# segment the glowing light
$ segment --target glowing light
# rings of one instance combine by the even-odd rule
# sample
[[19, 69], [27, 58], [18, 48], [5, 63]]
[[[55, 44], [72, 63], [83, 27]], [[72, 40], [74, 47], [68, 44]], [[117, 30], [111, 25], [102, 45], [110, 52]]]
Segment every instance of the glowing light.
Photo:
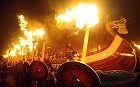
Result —
[[133, 57], [134, 55], [135, 54], [124, 53], [120, 53], [120, 55], [125, 56]]
[[25, 40], [25, 39], [21, 37], [19, 38], [20, 42], [20, 46], [25, 46], [27, 44], [27, 40]]
[[137, 48], [140, 49], [140, 45], [137, 45]]
[[[25, 38], [20, 38], [20, 42], [21, 46], [25, 46], [28, 45], [30, 49], [30, 53], [33, 49], [34, 48], [36, 49], [36, 45], [37, 45], [36, 43], [33, 48], [33, 40], [34, 41], [38, 41], [38, 36], [39, 37], [41, 37], [42, 39], [42, 37], [45, 33], [44, 29], [43, 28], [37, 29], [35, 29], [37, 30], [33, 32], [32, 30], [28, 30], [26, 29], [28, 22], [25, 20], [23, 15], [19, 15], [21, 16], [18, 16], [19, 20], [19, 24], [21, 31], [23, 31], [25, 36], [27, 37], [27, 40], [23, 39]], [[37, 38], [33, 38], [33, 36], [36, 36]]]
[[94, 26], [95, 25], [99, 22], [97, 15], [98, 11], [95, 5], [91, 4], [79, 4], [77, 7], [73, 8], [71, 9], [73, 10], [69, 10], [67, 7], [65, 14], [61, 14], [57, 16], [56, 17], [58, 27], [61, 27], [63, 22], [75, 22], [76, 28], [83, 29], [85, 25], [89, 28]]
[[140, 49], [140, 45], [137, 45], [137, 44], [133, 42], [134, 46], [138, 48], [139, 49]]
[[29, 46], [30, 52], [32, 51], [33, 45], [32, 41], [27, 40], [21, 37], [19, 38], [20, 40], [20, 46], [25, 47], [26, 45]]
[[[12, 46], [14, 47], [10, 47], [10, 51], [9, 48], [6, 53], [6, 55], [3, 55], [8, 58], [11, 57], [10, 60], [10, 61], [12, 60], [16, 61], [14, 60], [17, 60], [17, 56], [21, 56], [25, 55], [26, 57], [27, 50], [29, 47], [31, 53], [34, 48], [36, 49], [37, 44], [36, 42], [33, 48], [33, 43], [37, 41], [38, 41], [38, 37], [43, 38], [41, 37], [45, 34], [45, 30], [44, 32], [43, 28], [38, 28], [35, 30], [34, 31], [27, 29], [28, 21], [26, 21], [23, 15], [19, 15], [18, 17], [19, 21], [17, 22], [19, 22], [20, 30], [23, 31], [24, 35], [26, 36], [25, 38], [21, 37], [19, 37], [19, 39], [18, 44], [16, 40], [16, 42], [17, 44], [12, 43]], [[37, 37], [34, 37], [35, 36]]]
[[78, 35], [79, 30], [78, 29], [75, 33], [75, 35]]
[[[82, 60], [85, 61], [86, 54], [88, 42], [89, 30], [89, 29], [95, 25], [99, 22], [97, 15], [98, 11], [95, 5], [91, 4], [79, 4], [79, 5], [74, 8], [73, 7], [70, 11], [67, 7], [65, 14], [63, 14], [65, 15], [61, 14], [57, 16], [56, 17], [57, 22], [57, 26], [60, 27], [62, 26], [63, 22], [75, 22], [76, 28], [83, 29], [84, 27], [86, 28], [84, 42], [82, 56]], [[78, 32], [77, 30], [76, 35]]]
[[136, 45], [137, 48], [140, 49], [140, 45]]
[[16, 56], [16, 49], [12, 49], [14, 50], [11, 50], [9, 55], [12, 56]]
[[15, 44], [17, 45], [14, 45], [14, 49], [18, 49], [19, 50], [20, 49], [20, 45], [19, 44]]
[[19, 27], [20, 25], [20, 29], [23, 31], [27, 29], [26, 28], [28, 23], [27, 20], [26, 22], [23, 15], [19, 15], [18, 18], [20, 19], [19, 23], [20, 21]]
[[3, 58], [8, 58], [8, 55], [3, 55]]
[[38, 36], [42, 38], [42, 37], [45, 33], [46, 32], [42, 29], [38, 29], [34, 32], [34, 36], [35, 34], [37, 37], [37, 42], [38, 40]]

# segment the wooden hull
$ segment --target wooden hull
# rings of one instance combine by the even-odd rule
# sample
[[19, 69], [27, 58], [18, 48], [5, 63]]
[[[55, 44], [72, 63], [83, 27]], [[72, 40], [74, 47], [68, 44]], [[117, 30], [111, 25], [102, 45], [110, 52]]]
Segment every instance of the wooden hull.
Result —
[[86, 57], [86, 62], [85, 60], [86, 64], [87, 64], [95, 70], [109, 71], [110, 70], [122, 70], [130, 72], [133, 72], [136, 66], [136, 62], [137, 62], [136, 56], [133, 51], [132, 47], [123, 39], [117, 35], [116, 35], [112, 43], [108, 48], [101, 52], [97, 53], [91, 55]]

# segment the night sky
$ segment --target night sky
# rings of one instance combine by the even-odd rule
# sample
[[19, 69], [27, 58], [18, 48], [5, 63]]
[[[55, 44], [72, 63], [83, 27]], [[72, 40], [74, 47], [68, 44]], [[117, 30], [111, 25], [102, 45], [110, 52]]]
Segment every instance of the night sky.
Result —
[[39, 27], [43, 27], [46, 29], [45, 31], [49, 32], [50, 36], [52, 34], [54, 35], [50, 38], [56, 37], [57, 36], [53, 34], [57, 34], [59, 33], [57, 32], [54, 33], [54, 29], [56, 28], [56, 23], [54, 18], [55, 14], [58, 14], [65, 11], [65, 8], [68, 8], [76, 5], [81, 2], [91, 3], [95, 3], [99, 9], [100, 11], [99, 10], [100, 21], [102, 21], [107, 14], [110, 14], [112, 18], [112, 19], [116, 20], [117, 19], [121, 16], [125, 17], [127, 20], [127, 28], [129, 33], [127, 35], [123, 35], [123, 37], [131, 43], [133, 41], [134, 41], [138, 44], [140, 44], [140, 9], [139, 11], [140, 5], [140, 1], [138, 0], [0, 0], [0, 55], [4, 54], [4, 52], [8, 49], [8, 45], [9, 45], [13, 42], [18, 39], [18, 37], [22, 36], [23, 34], [20, 30], [20, 28], [18, 24], [18, 20], [17, 15], [23, 14], [28, 21], [30, 25], [28, 26], [31, 28]]

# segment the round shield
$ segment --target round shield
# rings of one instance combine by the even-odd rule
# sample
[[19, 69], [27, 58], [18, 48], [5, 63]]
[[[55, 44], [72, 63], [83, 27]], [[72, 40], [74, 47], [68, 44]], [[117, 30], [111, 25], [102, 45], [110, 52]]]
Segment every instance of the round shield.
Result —
[[97, 73], [94, 72], [92, 68], [91, 68], [87, 65], [80, 62], [72, 61], [71, 62], [67, 62], [61, 65], [58, 70], [57, 72], [57, 76], [58, 82], [62, 87], [100, 87], [101, 85], [101, 83], [99, 78], [97, 74]]
[[30, 65], [30, 74], [33, 79], [38, 80], [42, 80], [46, 79], [46, 78], [48, 74], [48, 70], [45, 64], [41, 61], [33, 61]]

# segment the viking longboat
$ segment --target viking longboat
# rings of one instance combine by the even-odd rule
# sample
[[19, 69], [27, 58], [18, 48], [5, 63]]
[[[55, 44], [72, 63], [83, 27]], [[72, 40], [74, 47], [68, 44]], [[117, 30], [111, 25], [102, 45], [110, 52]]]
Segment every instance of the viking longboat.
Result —
[[[127, 34], [128, 32], [126, 28], [126, 19], [124, 18], [122, 18], [119, 20], [114, 21], [107, 18], [104, 23], [104, 28], [107, 34], [107, 37], [111, 38], [108, 40], [109, 39], [105, 37], [106, 40], [103, 40], [103, 42], [107, 42], [106, 45], [96, 51], [90, 52], [89, 50], [86, 54], [86, 57], [84, 63], [85, 63], [95, 70], [109, 71], [110, 70], [122, 70], [130, 72], [133, 72], [136, 66], [137, 60], [135, 52], [133, 48], [130, 43], [119, 35], [123, 34]], [[64, 62], [68, 61], [67, 60], [66, 58], [59, 58], [59, 62], [57, 59], [53, 58], [49, 60], [53, 65], [55, 68], [57, 64], [57, 70], [63, 63]], [[118, 31], [117, 32], [115, 31], [114, 30], [114, 29]], [[81, 54], [80, 57], [82, 56]], [[102, 37], [104, 37], [103, 35]], [[77, 41], [76, 43], [78, 43]], [[90, 48], [92, 48], [91, 46]], [[58, 63], [55, 63], [56, 62]]]
[[92, 67], [95, 70], [109, 71], [110, 70], [122, 70], [130, 72], [133, 72], [136, 66], [136, 62], [137, 62], [136, 56], [134, 52], [134, 50], [131, 46], [125, 39], [121, 37], [112, 30], [116, 28], [118, 29], [118, 33], [120, 34], [124, 34], [128, 33], [127, 29], [126, 28], [126, 19], [124, 18], [119, 19], [121, 20], [115, 21], [111, 21], [110, 19], [106, 19], [105, 23], [105, 27], [107, 31], [108, 31], [110, 35], [113, 39], [113, 40], [110, 45], [103, 49], [99, 50], [96, 52], [92, 52], [87, 54], [85, 61], [85, 63]]

